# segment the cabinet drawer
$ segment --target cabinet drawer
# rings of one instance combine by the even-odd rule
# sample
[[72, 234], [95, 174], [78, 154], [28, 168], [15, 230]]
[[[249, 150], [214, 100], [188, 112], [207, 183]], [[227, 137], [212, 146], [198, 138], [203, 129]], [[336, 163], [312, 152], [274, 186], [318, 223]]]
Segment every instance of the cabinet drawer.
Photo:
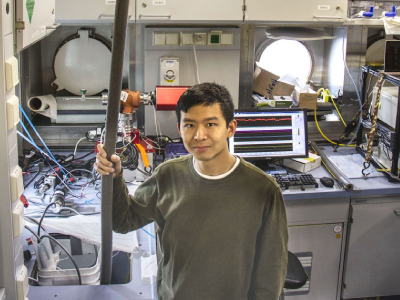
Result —
[[[56, 14], [56, 21], [62, 23], [81, 21], [113, 22], [115, 11], [115, 1], [107, 0], [84, 0], [86, 1], [78, 0], [56, 0], [55, 6]], [[135, 1], [131, 0], [129, 6], [129, 11], [128, 15], [130, 20], [134, 20], [135, 8]]]
[[242, 4], [243, 6], [243, 0], [218, 1], [210, 0], [197, 1], [179, 0], [137, 0], [136, 20], [140, 22], [163, 21], [240, 21], [243, 17]]
[[347, 0], [334, 0], [320, 1], [312, 0], [302, 1], [294, 0], [274, 1], [270, 0], [266, 1], [254, 0], [246, 0], [246, 20], [251, 21], [271, 21], [304, 22], [344, 22], [347, 14]]

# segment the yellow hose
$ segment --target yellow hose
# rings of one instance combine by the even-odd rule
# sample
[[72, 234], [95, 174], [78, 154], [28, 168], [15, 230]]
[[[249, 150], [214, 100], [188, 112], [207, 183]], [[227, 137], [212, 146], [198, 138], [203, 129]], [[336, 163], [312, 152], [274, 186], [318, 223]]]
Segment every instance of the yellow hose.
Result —
[[[335, 145], [338, 145], [337, 143], [332, 141], [327, 137], [325, 135], [322, 131], [321, 128], [320, 128], [317, 120], [316, 109], [314, 109], [314, 113], [315, 121], [317, 127], [320, 133], [324, 138], [327, 141]], [[345, 144], [339, 144], [340, 147], [341, 146], [346, 146]], [[348, 145], [348, 146], [353, 147], [357, 146], [355, 145]]]

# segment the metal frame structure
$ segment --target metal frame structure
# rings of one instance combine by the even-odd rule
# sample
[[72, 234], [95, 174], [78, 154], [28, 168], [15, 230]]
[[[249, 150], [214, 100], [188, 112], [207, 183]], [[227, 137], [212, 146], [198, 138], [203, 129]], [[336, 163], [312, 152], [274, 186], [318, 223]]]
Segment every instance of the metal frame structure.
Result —
[[[400, 99], [400, 78], [396, 78], [391, 74], [377, 71], [377, 70], [368, 66], [362, 66], [362, 103], [364, 104], [367, 100], [367, 92], [365, 89], [367, 85], [367, 74], [377, 77], [379, 76], [383, 76], [385, 81], [389, 82], [395, 86], [399, 87], [398, 95], [398, 99]], [[394, 131], [393, 130], [394, 138], [394, 143], [392, 149], [392, 162], [391, 169], [390, 173], [394, 176], [399, 176], [398, 168], [400, 145], [400, 105], [397, 105], [396, 119]], [[357, 134], [357, 145], [359, 146], [362, 142], [362, 130], [364, 126], [362, 126]], [[387, 130], [392, 131], [382, 124], [378, 123], [377, 126], [385, 128]], [[361, 125], [365, 125], [364, 123]]]

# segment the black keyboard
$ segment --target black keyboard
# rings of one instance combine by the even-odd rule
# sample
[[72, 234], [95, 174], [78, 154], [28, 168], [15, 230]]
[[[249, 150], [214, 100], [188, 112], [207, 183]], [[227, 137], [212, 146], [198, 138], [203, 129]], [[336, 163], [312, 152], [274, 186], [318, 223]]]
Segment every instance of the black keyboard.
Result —
[[279, 174], [271, 174], [275, 179], [278, 184], [281, 188], [283, 190], [293, 190], [300, 189], [304, 191], [304, 190], [312, 188], [317, 188], [318, 184], [315, 179], [311, 174], [296, 174], [283, 176]]

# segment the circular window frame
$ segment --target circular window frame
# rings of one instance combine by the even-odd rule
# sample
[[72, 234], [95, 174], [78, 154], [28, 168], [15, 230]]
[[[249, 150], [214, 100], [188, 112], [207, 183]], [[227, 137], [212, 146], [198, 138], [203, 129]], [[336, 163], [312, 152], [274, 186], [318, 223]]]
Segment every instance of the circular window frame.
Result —
[[[275, 42], [280, 41], [285, 39], [280, 39], [276, 40], [272, 39], [267, 39], [261, 43], [256, 52], [256, 57], [255, 62], [259, 62], [262, 55], [265, 49], [269, 46]], [[314, 56], [311, 50], [311, 49], [305, 42], [297, 40], [293, 40], [297, 42], [298, 42], [304, 46], [307, 50], [310, 56], [311, 64], [311, 66], [309, 74], [307, 78], [307, 82], [305, 83], [309, 84], [311, 82], [311, 78], [313, 74], [314, 70], [315, 62]]]

